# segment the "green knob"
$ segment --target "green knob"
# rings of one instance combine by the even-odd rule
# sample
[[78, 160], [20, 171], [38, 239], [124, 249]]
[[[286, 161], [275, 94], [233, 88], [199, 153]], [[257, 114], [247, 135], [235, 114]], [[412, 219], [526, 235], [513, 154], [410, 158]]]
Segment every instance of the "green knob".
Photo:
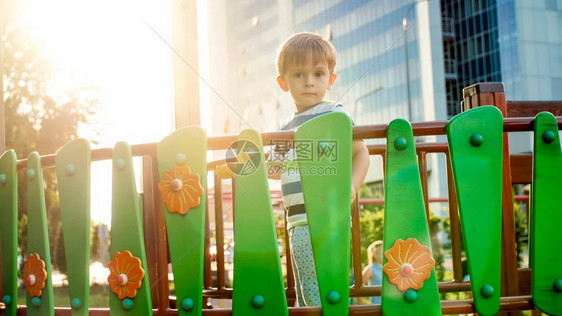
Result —
[[412, 289], [408, 289], [404, 294], [404, 300], [409, 303], [412, 303], [416, 301], [418, 297], [418, 295], [416, 291]]
[[132, 299], [128, 298], [125, 298], [122, 302], [122, 308], [126, 310], [130, 310], [134, 307], [134, 303]]
[[491, 285], [487, 284], [483, 286], [482, 286], [481, 290], [481, 294], [484, 298], [488, 298], [492, 297], [494, 293], [494, 289]]
[[41, 305], [41, 299], [38, 297], [33, 297], [31, 301], [32, 305], [33, 306], [37, 308]]
[[470, 136], [470, 142], [474, 147], [478, 147], [482, 145], [483, 141], [483, 136], [480, 134], [476, 133]]
[[556, 136], [554, 132], [549, 130], [547, 131], [545, 131], [542, 136], [544, 142], [548, 144], [552, 143], [554, 140]]
[[257, 295], [253, 297], [251, 302], [253, 307], [257, 309], [262, 308], [265, 304], [265, 298], [261, 295]]
[[194, 303], [192, 299], [190, 298], [186, 298], [182, 300], [181, 305], [182, 309], [185, 311], [189, 311], [193, 309], [194, 305]]
[[4, 304], [8, 306], [9, 305], [11, 304], [12, 300], [10, 295], [5, 295], [3, 298], [3, 300]]
[[408, 145], [408, 144], [407, 140], [403, 137], [397, 137], [394, 142], [394, 146], [397, 150], [401, 151], [405, 149]]
[[340, 302], [341, 298], [341, 295], [336, 291], [331, 291], [330, 293], [329, 291], [327, 298], [328, 302], [332, 305], [334, 305]]
[[75, 298], [71, 301], [71, 305], [72, 309], [76, 309], [74, 310], [80, 309], [80, 308], [82, 304], [81, 300], [79, 298]]
[[555, 280], [554, 285], [553, 283], [554, 291], [557, 292], [562, 292], [562, 279], [559, 279]]

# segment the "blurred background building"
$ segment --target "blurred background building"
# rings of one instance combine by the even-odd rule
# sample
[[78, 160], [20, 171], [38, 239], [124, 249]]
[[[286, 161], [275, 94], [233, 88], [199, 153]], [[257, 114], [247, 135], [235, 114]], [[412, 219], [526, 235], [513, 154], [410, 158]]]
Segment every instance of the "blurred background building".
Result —
[[[327, 99], [343, 104], [353, 116], [356, 125], [385, 124], [396, 118], [403, 118], [413, 121], [447, 120], [459, 112], [463, 88], [477, 82], [504, 81], [507, 100], [545, 100], [562, 99], [562, 0], [440, 0], [379, 0], [375, 1], [253, 0], [213, 1], [208, 8], [210, 67], [210, 85], [219, 93], [211, 96], [212, 135], [235, 134], [246, 128], [254, 128], [262, 132], [278, 130], [281, 122], [295, 110], [289, 95], [277, 88], [275, 64], [277, 49], [284, 40], [294, 33], [304, 31], [316, 32], [329, 38], [338, 51], [337, 80]], [[437, 171], [444, 170], [444, 157], [429, 157], [429, 197], [447, 197], [444, 176]], [[367, 181], [380, 184], [382, 178], [380, 162], [374, 159]], [[524, 151], [530, 148], [530, 138], [522, 135], [521, 146], [512, 146], [512, 150]], [[225, 102], [236, 111], [225, 110]]]

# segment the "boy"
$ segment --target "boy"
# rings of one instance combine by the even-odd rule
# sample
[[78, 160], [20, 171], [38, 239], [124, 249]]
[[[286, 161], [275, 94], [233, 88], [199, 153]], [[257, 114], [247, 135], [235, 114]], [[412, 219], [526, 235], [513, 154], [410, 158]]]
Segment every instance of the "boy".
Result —
[[[336, 63], [336, 52], [331, 43], [317, 34], [304, 32], [293, 35], [280, 48], [277, 59], [278, 83], [282, 90], [291, 94], [296, 107], [296, 112], [283, 123], [281, 130], [294, 130], [305, 122], [320, 115], [332, 112], [346, 112], [341, 105], [322, 100], [327, 91], [331, 89], [337, 77], [334, 71]], [[304, 206], [304, 200], [298, 170], [286, 170], [281, 175], [279, 162], [295, 160], [295, 152], [293, 148], [287, 148], [286, 152], [282, 154], [276, 153], [268, 169], [271, 178], [277, 179], [281, 178], [283, 199], [287, 213], [287, 220], [293, 267], [295, 277], [298, 306], [313, 306], [321, 304], [310, 238]], [[358, 190], [364, 179], [369, 165], [369, 155], [366, 146], [362, 140], [353, 140], [352, 175], [352, 199], [354, 199]]]

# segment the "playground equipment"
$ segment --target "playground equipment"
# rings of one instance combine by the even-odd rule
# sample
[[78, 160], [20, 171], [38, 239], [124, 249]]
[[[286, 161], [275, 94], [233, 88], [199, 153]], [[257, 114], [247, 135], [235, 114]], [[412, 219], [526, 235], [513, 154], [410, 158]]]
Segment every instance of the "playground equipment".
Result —
[[[547, 113], [510, 118], [510, 109], [497, 84], [481, 84], [465, 89], [464, 112], [448, 122], [410, 123], [399, 118], [386, 125], [352, 127], [348, 118], [340, 113], [328, 114], [307, 122], [296, 131], [260, 134], [252, 130], [243, 131], [238, 137], [207, 138], [199, 127], [188, 127], [175, 131], [159, 143], [130, 146], [120, 141], [113, 149], [91, 150], [86, 140], [78, 139], [68, 144], [55, 155], [41, 156], [33, 153], [25, 160], [17, 160], [13, 151], [6, 151], [0, 159], [0, 225], [2, 247], [3, 303], [0, 307], [0, 315], [144, 315], [389, 315], [435, 315], [477, 312], [484, 315], [537, 308], [550, 315], [562, 315], [562, 244], [556, 228], [562, 221], [562, 213], [556, 198], [562, 179], [562, 157], [559, 134], [562, 119]], [[283, 276], [267, 178], [263, 145], [279, 139], [301, 144], [298, 167], [337, 170], [336, 174], [301, 174], [303, 187], [322, 300], [322, 307], [290, 307], [294, 301], [294, 286], [290, 261], [288, 256], [286, 282]], [[370, 154], [383, 156], [385, 171], [384, 286], [363, 286], [361, 278], [359, 206], [350, 204], [351, 137], [366, 139], [386, 138], [386, 146], [369, 145]], [[90, 162], [112, 159], [113, 171], [111, 257], [109, 283], [112, 290], [108, 309], [88, 309], [89, 220]], [[454, 282], [437, 282], [429, 239], [426, 155], [435, 152], [444, 153], [447, 163]], [[54, 307], [41, 169], [56, 167], [68, 266], [69, 308]], [[224, 248], [222, 184], [230, 176], [233, 184], [234, 241], [234, 288], [225, 287], [224, 253], [217, 251], [216, 286], [212, 286], [210, 254], [210, 213], [214, 212], [217, 250]], [[530, 269], [517, 269], [511, 187], [513, 183], [532, 183], [530, 219]], [[26, 170], [29, 223], [28, 255], [24, 278], [27, 294], [25, 305], [17, 300], [17, 169]], [[530, 157], [510, 157], [506, 133], [529, 131], [534, 132], [533, 173], [530, 168]], [[224, 150], [234, 142], [237, 148], [237, 159], [230, 173], [221, 166], [225, 160], [206, 162], [207, 150]], [[143, 157], [143, 193], [137, 193], [132, 164], [133, 156]], [[471, 282], [462, 281], [460, 227], [462, 228]], [[349, 305], [349, 298], [382, 295], [382, 305]], [[415, 143], [414, 136], [447, 135], [448, 143]], [[439, 293], [470, 291], [473, 298], [459, 300], [440, 300]], [[208, 308], [209, 298], [232, 299], [232, 308]], [[169, 297], [167, 244], [174, 278], [175, 297]], [[520, 108], [546, 107], [552, 111], [553, 104], [510, 103]], [[214, 192], [207, 192], [207, 175], [214, 170]], [[213, 195], [215, 210], [209, 209], [207, 201]], [[551, 112], [559, 116], [562, 104]], [[350, 287], [350, 266], [355, 280]]]

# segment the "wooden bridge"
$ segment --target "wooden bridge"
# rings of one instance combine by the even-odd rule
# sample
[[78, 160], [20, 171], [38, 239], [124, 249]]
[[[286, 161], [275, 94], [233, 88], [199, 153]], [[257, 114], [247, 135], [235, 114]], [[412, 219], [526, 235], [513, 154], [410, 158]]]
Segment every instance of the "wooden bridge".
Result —
[[[0, 315], [264, 315], [433, 315], [477, 312], [485, 316], [530, 309], [534, 314], [562, 315], [562, 236], [558, 231], [562, 218], [562, 207], [557, 198], [562, 184], [562, 155], [559, 132], [562, 122], [562, 102], [506, 102], [502, 84], [490, 83], [467, 87], [464, 92], [463, 113], [447, 122], [411, 123], [396, 119], [387, 125], [352, 126], [346, 117], [329, 114], [309, 122], [295, 132], [262, 133], [247, 130], [236, 136], [207, 138], [199, 127], [188, 127], [175, 131], [158, 143], [131, 146], [122, 142], [111, 148], [91, 150], [86, 139], [73, 140], [56, 154], [43, 156], [32, 153], [25, 159], [17, 159], [13, 151], [6, 151], [0, 159], [0, 202], [3, 291]], [[322, 212], [311, 211], [308, 216], [322, 302], [319, 307], [293, 307], [295, 292], [290, 256], [286, 256], [286, 278], [283, 274], [262, 145], [276, 140], [311, 141], [314, 158], [307, 162], [299, 156], [299, 167], [337, 168], [338, 173], [327, 175], [301, 175], [307, 205], [326, 205]], [[383, 157], [385, 195], [384, 246], [385, 252], [383, 286], [364, 286], [362, 278], [360, 214], [359, 202], [350, 205], [350, 174], [350, 144], [352, 138], [386, 139], [386, 145], [369, 145], [369, 153]], [[90, 163], [110, 159], [113, 165], [110, 285], [109, 308], [89, 308], [88, 268], [90, 263]], [[427, 154], [441, 154], [446, 158], [451, 234], [453, 281], [437, 283], [428, 232], [429, 212]], [[54, 307], [42, 174], [42, 168], [56, 168], [68, 271], [70, 308]], [[529, 223], [530, 239], [530, 268], [518, 269], [514, 226], [512, 186], [516, 184], [531, 184]], [[27, 302], [17, 302], [17, 171], [25, 172], [28, 204], [28, 254], [24, 274]], [[234, 286], [226, 287], [225, 272], [223, 213], [234, 213]], [[528, 131], [534, 134], [533, 154], [510, 156], [508, 134]], [[226, 169], [224, 160], [207, 162], [207, 152], [226, 149], [237, 141], [239, 153], [233, 169]], [[132, 163], [132, 157], [142, 157], [142, 192], [137, 192]], [[232, 184], [232, 209], [224, 210], [222, 187], [227, 181]], [[350, 305], [350, 298], [382, 296], [382, 304]], [[331, 140], [338, 140], [338, 160], [322, 155]], [[415, 142], [415, 136], [447, 135], [447, 142]], [[470, 299], [442, 300], [440, 294], [470, 291]], [[471, 281], [463, 281], [461, 243], [466, 252]], [[214, 285], [210, 245], [213, 238], [216, 244], [216, 281]], [[232, 308], [220, 308], [209, 303], [213, 298], [232, 300]], [[168, 275], [171, 262], [175, 296], [170, 296]], [[207, 191], [207, 174], [213, 175], [214, 192]], [[212, 197], [214, 201], [212, 210], [207, 202]]]

